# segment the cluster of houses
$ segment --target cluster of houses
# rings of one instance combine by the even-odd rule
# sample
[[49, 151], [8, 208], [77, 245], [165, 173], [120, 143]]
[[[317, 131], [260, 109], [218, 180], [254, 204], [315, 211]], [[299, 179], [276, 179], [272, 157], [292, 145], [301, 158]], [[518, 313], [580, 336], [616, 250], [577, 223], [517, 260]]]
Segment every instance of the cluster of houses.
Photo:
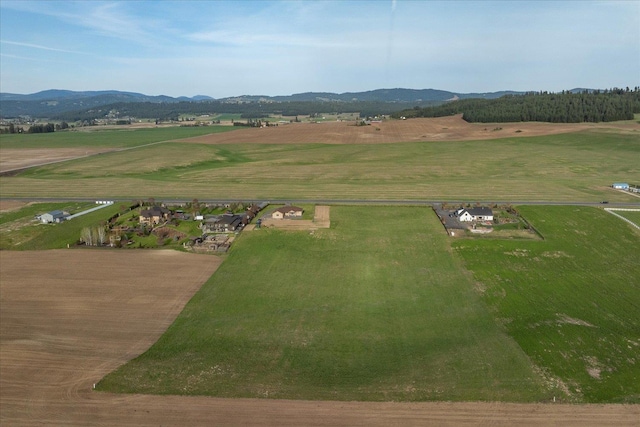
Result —
[[204, 216], [200, 227], [203, 234], [225, 232], [231, 232], [238, 231], [243, 228], [255, 218], [261, 210], [265, 208], [268, 204], [266, 201], [259, 204], [253, 204], [246, 209], [246, 211], [240, 214], [235, 214], [230, 212], [220, 215], [210, 215]]
[[[203, 233], [232, 232], [241, 229], [253, 220], [261, 210], [267, 206], [267, 201], [259, 204], [251, 204], [244, 213], [236, 214], [229, 212], [219, 215], [202, 215], [197, 213], [193, 216], [193, 220], [202, 221], [200, 227]], [[181, 210], [177, 210], [173, 213], [170, 209], [160, 206], [154, 206], [140, 211], [139, 222], [146, 225], [154, 226], [173, 219], [187, 220], [191, 219], [191, 215]]]

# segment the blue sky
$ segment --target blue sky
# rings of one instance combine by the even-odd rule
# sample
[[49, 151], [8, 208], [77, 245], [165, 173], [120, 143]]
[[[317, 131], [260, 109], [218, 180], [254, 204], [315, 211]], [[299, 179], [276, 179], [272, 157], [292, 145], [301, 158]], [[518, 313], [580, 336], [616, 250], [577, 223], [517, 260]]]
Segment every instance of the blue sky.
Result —
[[14, 1], [0, 0], [0, 92], [31, 93], [47, 89], [136, 91], [151, 95], [190, 96], [201, 94], [218, 98], [239, 95], [287, 95], [306, 91], [349, 92], [398, 87], [418, 89], [431, 88], [461, 92], [485, 92], [503, 90], [540, 90], [557, 91], [579, 87], [600, 88], [640, 86], [640, 1], [404, 1], [297, 1], [287, 2], [253, 1]]

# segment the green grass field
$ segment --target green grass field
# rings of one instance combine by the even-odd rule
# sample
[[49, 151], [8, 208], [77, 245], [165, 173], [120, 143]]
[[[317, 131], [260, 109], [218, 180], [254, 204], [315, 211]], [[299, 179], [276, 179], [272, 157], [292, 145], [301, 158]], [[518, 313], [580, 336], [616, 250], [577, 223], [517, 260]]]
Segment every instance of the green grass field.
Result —
[[600, 209], [579, 207], [541, 207], [523, 206], [518, 209], [545, 237], [545, 241], [472, 240], [456, 241], [453, 245], [474, 275], [495, 318], [518, 343], [531, 359], [547, 373], [562, 380], [572, 400], [582, 402], [640, 402], [640, 268], [638, 260], [640, 242], [636, 229]]
[[640, 399], [640, 288], [638, 258], [640, 242], [629, 226], [598, 208], [537, 206], [519, 209], [545, 235], [545, 241], [472, 239], [450, 240], [433, 214], [426, 208], [332, 207], [332, 229], [310, 233], [263, 230], [243, 234], [220, 269], [207, 282], [161, 339], [147, 352], [106, 377], [98, 386], [99, 390], [167, 394], [201, 394], [214, 396], [352, 400], [456, 400], [549, 401], [638, 403]]
[[547, 400], [560, 393], [545, 383], [513, 340], [496, 324], [457, 256], [451, 254], [449, 239], [429, 208], [398, 208], [332, 207], [332, 228], [314, 232], [287, 232], [264, 229], [243, 233], [220, 268], [187, 305], [176, 321], [150, 350], [106, 377], [97, 385], [99, 390], [168, 394], [200, 394], [216, 396], [354, 400], [479, 400], [534, 401]]
[[640, 226], [640, 210], [638, 211], [613, 211], [617, 214], [631, 221], [637, 225]]
[[[611, 183], [623, 179], [630, 182], [640, 182], [637, 160], [640, 156], [640, 137], [635, 135], [584, 132], [554, 136], [459, 142], [421, 142], [369, 145], [333, 145], [317, 144], [295, 145], [203, 145], [186, 142], [160, 144], [126, 152], [105, 154], [87, 159], [61, 163], [27, 171], [17, 176], [0, 178], [0, 197], [99, 197], [128, 200], [138, 197], [173, 198], [228, 199], [325, 199], [494, 200], [517, 201], [529, 200], [596, 201], [604, 200], [636, 202], [635, 198], [609, 189]], [[177, 130], [166, 130], [169, 134], [159, 138], [175, 138]]]

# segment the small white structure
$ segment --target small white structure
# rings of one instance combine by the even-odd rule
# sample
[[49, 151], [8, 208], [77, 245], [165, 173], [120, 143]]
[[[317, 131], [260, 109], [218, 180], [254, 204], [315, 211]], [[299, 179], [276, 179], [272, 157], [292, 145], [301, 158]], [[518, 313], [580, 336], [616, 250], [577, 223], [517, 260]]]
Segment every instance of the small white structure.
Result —
[[617, 183], [613, 183], [612, 186], [614, 189], [629, 190], [629, 185], [628, 183], [618, 182]]

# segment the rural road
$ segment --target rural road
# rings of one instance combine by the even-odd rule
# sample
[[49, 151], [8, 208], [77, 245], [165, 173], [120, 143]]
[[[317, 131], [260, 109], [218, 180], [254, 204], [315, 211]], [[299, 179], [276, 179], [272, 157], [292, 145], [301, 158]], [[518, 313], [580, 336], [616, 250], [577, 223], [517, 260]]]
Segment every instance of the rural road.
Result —
[[[471, 203], [467, 200], [400, 200], [378, 199], [367, 200], [357, 199], [269, 199], [269, 204], [311, 204], [334, 205], [369, 205], [392, 206], [430, 206], [443, 203], [453, 205]], [[472, 202], [487, 205], [499, 204], [524, 205], [578, 206], [628, 207], [640, 207], [640, 202], [611, 202], [604, 205], [600, 202], [580, 201], [528, 201], [524, 200], [516, 201], [503, 201], [497, 200], [477, 201]], [[60, 202], [95, 202], [95, 198], [0, 198], [0, 200], [13, 200], [17, 201], [51, 203]], [[263, 200], [250, 199], [197, 199], [201, 203], [252, 203]], [[192, 203], [192, 199], [157, 198], [165, 203]], [[124, 199], [108, 199], [116, 202], [126, 203], [136, 200], [147, 200], [149, 197], [132, 197]]]

